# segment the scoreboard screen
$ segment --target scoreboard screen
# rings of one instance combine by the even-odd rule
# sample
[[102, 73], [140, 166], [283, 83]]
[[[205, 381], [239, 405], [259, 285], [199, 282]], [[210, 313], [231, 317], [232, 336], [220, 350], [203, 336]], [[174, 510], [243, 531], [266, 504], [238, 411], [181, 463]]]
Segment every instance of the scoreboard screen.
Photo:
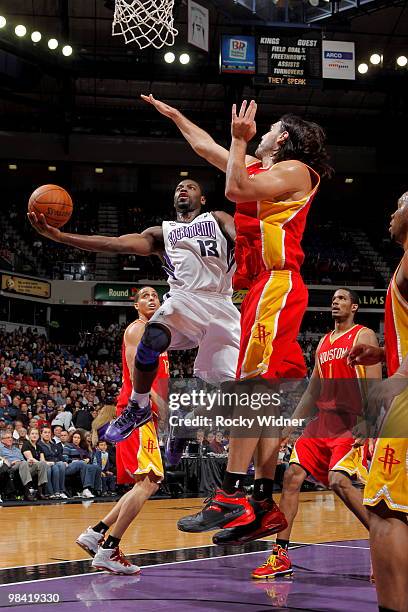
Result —
[[305, 86], [322, 77], [322, 62], [321, 39], [316, 36], [283, 36], [279, 35], [275, 36], [261, 36], [258, 41], [258, 59], [257, 82], [272, 85]]
[[227, 35], [223, 35], [221, 39], [220, 66], [221, 73], [247, 74], [255, 76], [256, 70], [255, 36]]

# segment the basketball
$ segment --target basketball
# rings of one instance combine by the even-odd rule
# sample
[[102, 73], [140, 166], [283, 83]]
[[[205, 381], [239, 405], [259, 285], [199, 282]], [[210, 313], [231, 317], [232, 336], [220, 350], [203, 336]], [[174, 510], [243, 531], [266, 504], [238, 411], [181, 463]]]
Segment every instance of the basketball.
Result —
[[56, 185], [48, 184], [39, 187], [33, 192], [29, 199], [28, 207], [28, 211], [36, 213], [36, 215], [44, 214], [47, 223], [55, 228], [59, 228], [66, 224], [72, 215], [73, 207], [73, 203], [71, 197], [67, 191], [61, 187]]

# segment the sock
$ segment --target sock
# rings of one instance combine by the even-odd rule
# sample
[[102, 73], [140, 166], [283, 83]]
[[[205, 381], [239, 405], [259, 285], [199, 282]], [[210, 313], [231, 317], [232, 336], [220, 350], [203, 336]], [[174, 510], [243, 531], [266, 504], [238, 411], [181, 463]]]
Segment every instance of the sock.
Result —
[[136, 391], [132, 390], [131, 396], [131, 400], [137, 402], [140, 408], [147, 406], [149, 402], [149, 398], [150, 394], [148, 393], [137, 393]]
[[272, 500], [274, 480], [266, 478], [258, 478], [260, 479], [255, 479], [254, 484], [254, 490], [252, 496], [255, 501], [262, 501], [266, 499]]
[[110, 527], [101, 521], [91, 529], [93, 529], [95, 531], [104, 535], [108, 530], [109, 528]]
[[243, 484], [247, 475], [246, 473], [234, 473], [226, 471], [224, 477], [222, 487], [223, 491], [228, 494], [232, 494], [238, 492], [243, 492]]
[[102, 548], [105, 549], [113, 549], [119, 546], [120, 540], [120, 538], [116, 538], [110, 535], [109, 535], [105, 542], [103, 543]]
[[289, 546], [289, 540], [281, 539], [277, 538], [276, 540], [276, 544], [282, 547], [283, 549], [288, 550]]

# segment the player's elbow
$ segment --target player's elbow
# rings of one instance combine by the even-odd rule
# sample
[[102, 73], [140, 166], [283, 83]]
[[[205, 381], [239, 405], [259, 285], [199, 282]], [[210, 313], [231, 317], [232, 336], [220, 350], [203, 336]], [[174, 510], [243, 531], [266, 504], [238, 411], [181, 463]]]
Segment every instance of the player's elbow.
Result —
[[251, 198], [249, 194], [245, 193], [245, 191], [241, 189], [234, 187], [229, 187], [227, 186], [225, 190], [225, 195], [226, 199], [236, 203], [245, 202], [249, 201]]
[[225, 190], [225, 198], [233, 202], [236, 202], [239, 196], [239, 190], [236, 189], [231, 187], [227, 186]]

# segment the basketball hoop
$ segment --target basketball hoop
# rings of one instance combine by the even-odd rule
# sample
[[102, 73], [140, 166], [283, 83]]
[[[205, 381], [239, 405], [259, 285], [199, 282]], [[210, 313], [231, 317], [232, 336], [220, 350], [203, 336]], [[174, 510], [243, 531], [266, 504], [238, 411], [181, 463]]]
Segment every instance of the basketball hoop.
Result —
[[135, 41], [141, 49], [145, 48], [151, 45], [159, 49], [165, 45], [173, 45], [178, 32], [173, 26], [174, 21], [173, 14], [174, 0], [115, 0], [115, 7], [114, 18], [112, 28], [112, 36], [123, 36], [126, 44]]

